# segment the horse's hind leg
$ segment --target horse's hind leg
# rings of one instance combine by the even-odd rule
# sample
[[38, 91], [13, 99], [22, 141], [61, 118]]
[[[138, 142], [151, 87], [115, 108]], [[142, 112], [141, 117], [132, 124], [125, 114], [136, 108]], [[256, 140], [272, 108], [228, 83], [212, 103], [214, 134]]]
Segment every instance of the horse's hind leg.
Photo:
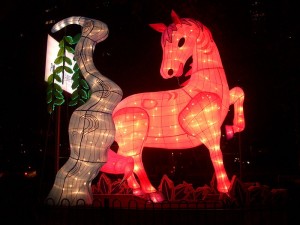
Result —
[[220, 148], [220, 132], [218, 132], [218, 133], [213, 139], [206, 143], [205, 144], [206, 146], [209, 150], [211, 160], [215, 171], [217, 182], [217, 188], [219, 192], [223, 193], [227, 193], [230, 186], [230, 182], [227, 175], [224, 165], [222, 152]]
[[239, 87], [234, 87], [234, 88], [230, 90], [230, 105], [234, 104], [234, 112], [233, 125], [226, 125], [225, 127], [226, 131], [226, 135], [228, 139], [232, 138], [234, 134], [234, 133], [243, 131], [245, 127], [244, 113], [243, 110], [244, 94], [243, 90]]

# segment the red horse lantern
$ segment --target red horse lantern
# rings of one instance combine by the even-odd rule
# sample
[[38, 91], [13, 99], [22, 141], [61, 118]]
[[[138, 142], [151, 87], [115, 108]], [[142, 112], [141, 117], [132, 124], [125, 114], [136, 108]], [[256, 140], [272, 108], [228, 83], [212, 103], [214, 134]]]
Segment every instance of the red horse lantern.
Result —
[[110, 150], [108, 162], [102, 167], [100, 171], [111, 173], [125, 173], [124, 177], [136, 195], [148, 194], [152, 201], [159, 202], [165, 198], [151, 184], [145, 171], [142, 160], [143, 147], [158, 148], [163, 148], [168, 150], [192, 148], [204, 144], [209, 151], [211, 159], [216, 175], [218, 192], [227, 193], [230, 186], [230, 182], [224, 167], [222, 153], [220, 148], [221, 126], [228, 112], [230, 104], [234, 104], [234, 114], [233, 125], [225, 127], [228, 137], [232, 137], [233, 133], [243, 131], [245, 126], [243, 110], [244, 92], [239, 86], [229, 90], [224, 70], [217, 47], [208, 28], [198, 21], [187, 18], [180, 18], [172, 11], [173, 24], [167, 26], [161, 23], [149, 25], [154, 29], [162, 33], [161, 44], [163, 51], [163, 58], [160, 71], [163, 78], [180, 77], [183, 72], [184, 65], [191, 55], [193, 59], [192, 67], [189, 73], [190, 79], [182, 88], [173, 90], [135, 94], [124, 99], [118, 104], [113, 113], [113, 118], [116, 128], [115, 139], [119, 146], [117, 154]]

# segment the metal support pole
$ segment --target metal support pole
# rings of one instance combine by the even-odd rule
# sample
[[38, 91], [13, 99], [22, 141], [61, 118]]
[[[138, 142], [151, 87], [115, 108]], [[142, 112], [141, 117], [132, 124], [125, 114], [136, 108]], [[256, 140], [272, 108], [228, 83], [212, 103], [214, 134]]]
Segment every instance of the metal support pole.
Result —
[[59, 106], [57, 106], [56, 114], [56, 118], [55, 133], [55, 175], [58, 172], [59, 168], [60, 149], [60, 125], [61, 111], [61, 107]]

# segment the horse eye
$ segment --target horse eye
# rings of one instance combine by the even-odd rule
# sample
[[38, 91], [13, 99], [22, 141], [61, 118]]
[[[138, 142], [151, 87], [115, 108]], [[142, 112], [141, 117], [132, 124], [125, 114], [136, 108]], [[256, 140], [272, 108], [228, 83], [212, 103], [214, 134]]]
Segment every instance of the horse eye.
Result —
[[185, 42], [185, 38], [181, 38], [178, 43], [178, 47], [182, 47], [183, 46]]

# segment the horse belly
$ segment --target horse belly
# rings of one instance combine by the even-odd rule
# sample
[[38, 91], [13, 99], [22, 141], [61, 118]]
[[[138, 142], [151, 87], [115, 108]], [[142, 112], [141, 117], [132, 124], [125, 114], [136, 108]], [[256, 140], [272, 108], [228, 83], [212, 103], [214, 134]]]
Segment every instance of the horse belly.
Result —
[[192, 148], [198, 146], [202, 144], [198, 139], [192, 136], [188, 136], [187, 134], [182, 134], [182, 135], [166, 137], [162, 137], [148, 136], [145, 142], [144, 147], [156, 148], [173, 149], [179, 149]]

